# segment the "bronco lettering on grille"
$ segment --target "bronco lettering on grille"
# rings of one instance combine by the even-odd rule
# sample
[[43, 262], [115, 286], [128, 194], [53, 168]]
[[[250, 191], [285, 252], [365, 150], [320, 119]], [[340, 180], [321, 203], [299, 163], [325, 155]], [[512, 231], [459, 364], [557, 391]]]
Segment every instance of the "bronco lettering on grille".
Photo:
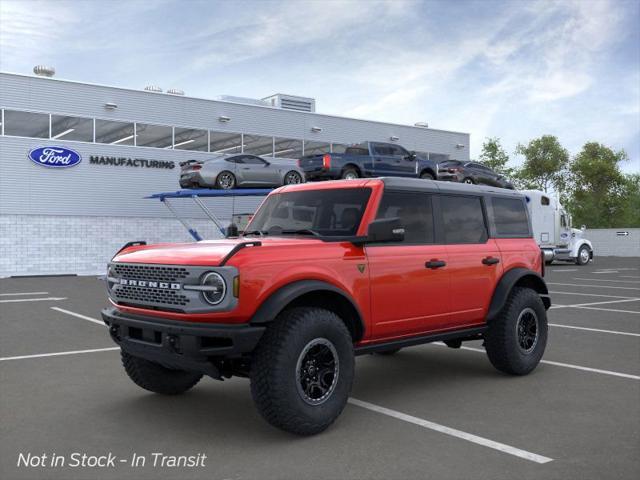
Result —
[[138, 280], [126, 279], [122, 278], [120, 281], [120, 285], [134, 286], [151, 288], [155, 288], [177, 290], [181, 290], [181, 283], [173, 283], [152, 281]]

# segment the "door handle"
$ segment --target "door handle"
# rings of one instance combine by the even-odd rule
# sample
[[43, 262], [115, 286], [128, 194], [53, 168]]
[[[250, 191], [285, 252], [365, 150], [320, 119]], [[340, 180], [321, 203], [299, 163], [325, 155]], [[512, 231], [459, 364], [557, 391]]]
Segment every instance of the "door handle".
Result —
[[482, 260], [483, 265], [488, 265], [488, 266], [497, 264], [501, 261], [497, 258], [493, 257], [487, 257]]
[[425, 263], [425, 267], [430, 269], [434, 269], [441, 268], [447, 265], [445, 261], [437, 260], [430, 260]]
[[243, 167], [240, 169], [245, 170], [250, 170], [250, 167]]

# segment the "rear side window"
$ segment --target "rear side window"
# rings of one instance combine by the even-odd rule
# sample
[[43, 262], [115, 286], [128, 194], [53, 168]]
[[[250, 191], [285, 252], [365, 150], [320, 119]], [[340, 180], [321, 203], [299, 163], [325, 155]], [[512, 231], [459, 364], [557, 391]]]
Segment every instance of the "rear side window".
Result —
[[446, 244], [464, 244], [485, 243], [488, 238], [487, 228], [486, 228], [481, 200], [479, 197], [461, 196], [454, 196], [442, 195], [440, 200], [445, 238]]
[[496, 231], [496, 235], [500, 237], [526, 237], [530, 236], [530, 232], [528, 218], [526, 208], [524, 202], [518, 198], [502, 198], [494, 197], [492, 200], [494, 223]]
[[422, 194], [397, 192], [387, 191], [384, 195], [378, 210], [377, 217], [378, 219], [398, 217], [405, 230], [404, 244], [430, 244], [434, 243], [434, 225], [432, 208], [430, 195]]

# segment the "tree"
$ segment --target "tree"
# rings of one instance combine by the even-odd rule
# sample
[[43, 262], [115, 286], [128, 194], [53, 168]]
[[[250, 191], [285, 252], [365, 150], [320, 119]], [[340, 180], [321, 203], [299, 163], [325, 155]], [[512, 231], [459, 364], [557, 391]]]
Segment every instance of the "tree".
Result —
[[509, 159], [508, 155], [501, 145], [499, 138], [495, 137], [487, 137], [482, 147], [482, 152], [479, 157], [479, 159], [483, 164], [496, 172], [506, 176], [511, 176], [513, 173], [513, 169], [507, 166]]
[[556, 137], [552, 135], [544, 135], [530, 141], [527, 145], [517, 144], [516, 153], [525, 156], [524, 163], [517, 176], [521, 185], [530, 188], [540, 189], [546, 192], [551, 188], [560, 193], [566, 188], [567, 170], [569, 162], [569, 152], [563, 148]]
[[621, 225], [621, 222], [630, 223], [638, 222], [637, 208], [639, 181], [637, 177], [632, 175], [625, 177], [620, 170], [619, 163], [627, 159], [627, 154], [622, 150], [616, 152], [606, 146], [596, 142], [587, 142], [573, 160], [570, 167], [571, 185], [570, 190], [569, 209], [573, 216], [575, 225], [586, 224], [593, 228], [600, 228], [626, 226], [632, 225]]

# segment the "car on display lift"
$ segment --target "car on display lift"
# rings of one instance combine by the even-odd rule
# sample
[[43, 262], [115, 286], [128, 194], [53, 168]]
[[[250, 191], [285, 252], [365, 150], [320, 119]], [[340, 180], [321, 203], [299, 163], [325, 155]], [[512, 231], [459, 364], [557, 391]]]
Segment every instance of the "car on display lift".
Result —
[[[149, 245], [137, 241], [122, 248], [108, 265], [106, 283], [111, 306], [101, 313], [114, 342], [120, 346], [123, 366], [130, 379], [145, 390], [168, 395], [180, 394], [195, 386], [204, 374], [220, 380], [234, 376], [249, 377], [255, 405], [266, 420], [280, 429], [302, 435], [318, 434], [332, 424], [346, 405], [354, 377], [354, 355], [370, 353], [392, 355], [402, 348], [440, 340], [452, 348], [460, 348], [463, 341], [484, 340], [489, 361], [499, 370], [513, 375], [529, 374], [540, 362], [548, 339], [546, 311], [551, 304], [545, 282], [543, 257], [533, 237], [525, 197], [516, 192], [488, 187], [400, 178], [383, 178], [291, 185], [271, 191], [240, 237], [190, 243]], [[188, 192], [172, 192], [174, 198]]]
[[578, 229], [572, 228], [572, 218], [559, 202], [548, 194], [541, 191], [529, 190], [520, 192], [525, 196], [533, 227], [534, 237], [543, 251], [546, 263], [550, 264], [555, 260], [575, 263], [579, 265], [587, 265], [593, 258], [594, 252], [592, 244], [589, 240], [585, 238], [586, 229], [585, 225]]
[[440, 180], [471, 184], [481, 184], [510, 189], [514, 189], [514, 185], [505, 177], [480, 163], [471, 161], [466, 162], [457, 160], [446, 160], [438, 164], [438, 179]]
[[191, 160], [180, 163], [181, 170], [179, 183], [181, 188], [217, 188], [226, 190], [238, 187], [279, 187], [285, 185], [304, 183], [305, 179], [303, 171], [298, 167], [293, 159], [277, 158], [264, 158], [259, 156], [247, 154], [240, 154], [236, 155], [221, 155], [208, 160]]
[[305, 174], [307, 181], [341, 179], [354, 179], [368, 177], [380, 177], [384, 176], [405, 177], [428, 179], [437, 179], [437, 163], [424, 156], [409, 151], [397, 144], [377, 142], [365, 142], [347, 147], [344, 153], [328, 153], [303, 156], [298, 163]]

